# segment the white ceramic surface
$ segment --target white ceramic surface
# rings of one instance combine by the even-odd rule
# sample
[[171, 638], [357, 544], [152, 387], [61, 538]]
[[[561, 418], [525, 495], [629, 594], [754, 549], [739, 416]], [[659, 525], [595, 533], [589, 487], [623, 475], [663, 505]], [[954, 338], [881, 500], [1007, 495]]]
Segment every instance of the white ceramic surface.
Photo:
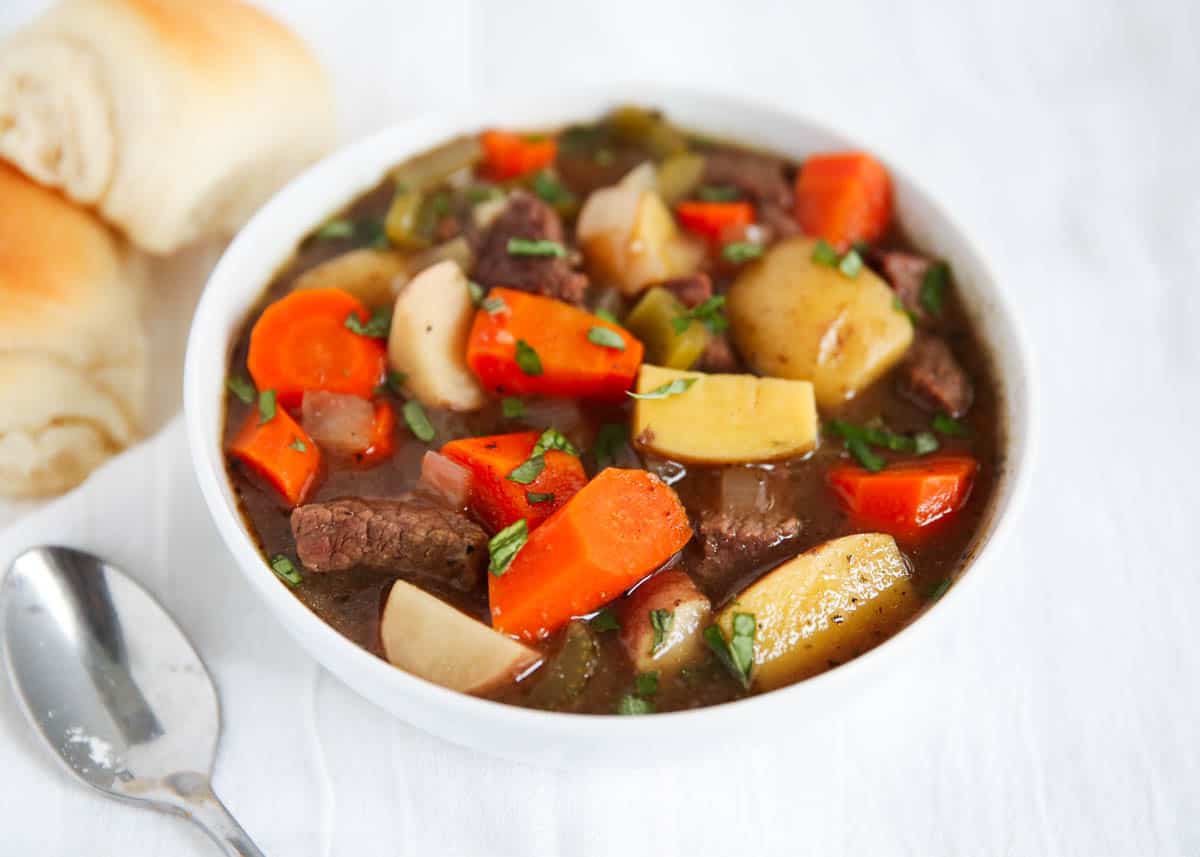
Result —
[[[194, 319], [186, 356], [184, 402], [189, 443], [201, 491], [221, 534], [250, 585], [287, 630], [320, 663], [363, 696], [410, 723], [453, 742], [511, 759], [547, 765], [643, 763], [705, 743], [797, 723], [811, 712], [829, 713], [898, 658], [920, 657], [924, 631], [953, 608], [963, 585], [978, 578], [999, 541], [1007, 535], [1032, 471], [1035, 398], [1029, 352], [994, 273], [977, 245], [879, 149], [849, 139], [811, 120], [745, 101], [681, 90], [641, 85], [511, 102], [496, 99], [453, 115], [427, 118], [386, 130], [336, 153], [290, 184], [254, 217], [228, 249], [210, 279]], [[1006, 468], [973, 563], [937, 605], [902, 632], [857, 660], [794, 686], [738, 702], [694, 711], [641, 718], [554, 714], [501, 705], [452, 692], [397, 670], [349, 642], [311, 613], [273, 575], [242, 525], [224, 469], [221, 436], [226, 361], [237, 329], [276, 269], [288, 258], [303, 235], [377, 181], [391, 166], [448, 137], [490, 126], [549, 127], [598, 115], [612, 106], [632, 101], [663, 107], [674, 121], [699, 131], [745, 141], [798, 157], [814, 151], [865, 145], [887, 162], [896, 186], [897, 214], [919, 246], [951, 262], [956, 284], [997, 361], [1008, 440]]]

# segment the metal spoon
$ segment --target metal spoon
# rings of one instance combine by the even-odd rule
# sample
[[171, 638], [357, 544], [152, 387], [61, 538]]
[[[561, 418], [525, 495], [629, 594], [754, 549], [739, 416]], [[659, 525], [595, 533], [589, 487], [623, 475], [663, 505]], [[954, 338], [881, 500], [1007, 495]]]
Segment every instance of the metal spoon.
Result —
[[0, 616], [3, 620], [3, 647], [12, 680], [29, 720], [77, 778], [112, 797], [180, 815], [196, 823], [231, 857], [264, 857], [213, 792], [209, 778], [220, 728], [219, 702], [209, 674], [179, 627], [153, 598], [118, 569], [91, 554], [63, 547], [36, 547], [16, 558], [0, 592]]

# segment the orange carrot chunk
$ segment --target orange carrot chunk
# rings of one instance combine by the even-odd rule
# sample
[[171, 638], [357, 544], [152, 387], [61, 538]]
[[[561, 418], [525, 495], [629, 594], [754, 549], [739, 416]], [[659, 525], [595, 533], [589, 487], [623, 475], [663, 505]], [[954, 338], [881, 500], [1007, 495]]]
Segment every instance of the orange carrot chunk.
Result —
[[547, 136], [531, 136], [496, 130], [487, 130], [480, 137], [483, 153], [482, 171], [485, 176], [496, 181], [503, 181], [517, 178], [550, 165], [556, 159], [557, 147], [555, 138]]
[[728, 230], [743, 228], [751, 224], [754, 219], [754, 208], [749, 202], [706, 202], [689, 200], [679, 203], [676, 207], [676, 215], [681, 225], [687, 229], [713, 242], [721, 240]]
[[656, 476], [645, 471], [608, 468], [598, 475], [534, 531], [501, 576], [489, 575], [489, 599], [493, 626], [504, 633], [528, 639], [545, 638], [573, 618], [593, 611], [614, 599], [667, 562], [693, 536], [686, 512], [675, 492]]
[[531, 531], [578, 493], [587, 480], [582, 464], [576, 456], [557, 450], [543, 453], [543, 467], [533, 480], [526, 482], [515, 481], [508, 476], [528, 461], [541, 433], [530, 431], [457, 440], [444, 445], [440, 453], [472, 471], [470, 508], [492, 532], [496, 532], [523, 518]]
[[321, 455], [318, 446], [291, 417], [280, 407], [267, 422], [261, 424], [259, 411], [251, 411], [230, 445], [229, 453], [249, 469], [261, 476], [278, 491], [290, 506], [299, 505], [315, 484], [320, 469]]
[[467, 364], [487, 389], [499, 395], [536, 395], [622, 401], [642, 362], [643, 344], [621, 327], [558, 300], [504, 288], [494, 288], [476, 315], [468, 340]]
[[976, 459], [963, 456], [944, 456], [935, 458], [896, 464], [876, 473], [852, 466], [834, 467], [829, 474], [829, 482], [843, 507], [857, 524], [910, 540], [922, 535], [933, 524], [959, 511], [967, 502], [978, 466]]
[[795, 215], [805, 233], [825, 240], [843, 250], [856, 241], [875, 241], [887, 230], [891, 218], [892, 192], [890, 177], [882, 164], [866, 153], [850, 152], [811, 156], [805, 160], [795, 182]]
[[251, 333], [247, 365], [258, 389], [276, 389], [279, 403], [285, 407], [297, 407], [305, 390], [321, 390], [370, 398], [385, 369], [386, 353], [383, 341], [355, 333], [346, 327], [346, 321], [352, 314], [364, 325], [370, 317], [362, 303], [340, 288], [296, 291], [269, 305], [255, 323]]

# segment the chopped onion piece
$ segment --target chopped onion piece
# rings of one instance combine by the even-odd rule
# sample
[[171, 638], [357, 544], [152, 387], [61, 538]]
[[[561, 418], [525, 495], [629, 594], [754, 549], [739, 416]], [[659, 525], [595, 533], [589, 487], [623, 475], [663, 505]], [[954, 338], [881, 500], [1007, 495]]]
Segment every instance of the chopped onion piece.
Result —
[[374, 410], [370, 402], [357, 396], [321, 391], [308, 391], [303, 396], [301, 410], [301, 422], [306, 433], [325, 450], [348, 455], [364, 451], [370, 446], [374, 419]]
[[467, 505], [471, 491], [471, 471], [439, 453], [430, 450], [426, 452], [422, 460], [420, 480], [453, 507], [462, 508]]

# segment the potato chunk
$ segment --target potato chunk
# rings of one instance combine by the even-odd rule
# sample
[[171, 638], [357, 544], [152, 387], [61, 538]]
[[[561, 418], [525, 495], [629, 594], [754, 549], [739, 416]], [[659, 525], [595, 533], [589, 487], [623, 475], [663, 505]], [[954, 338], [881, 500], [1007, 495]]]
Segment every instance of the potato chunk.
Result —
[[748, 613], [755, 617], [753, 682], [761, 689], [772, 689], [811, 676], [857, 655], [894, 633], [920, 606], [909, 580], [909, 566], [891, 536], [882, 534], [858, 534], [827, 541], [781, 565], [743, 591], [719, 614], [717, 623], [728, 640], [731, 636], [734, 613]]
[[844, 275], [838, 269], [813, 262], [814, 240], [796, 237], [771, 249], [759, 263], [748, 267], [737, 279], [726, 296], [732, 335], [741, 354], [756, 372], [777, 377], [812, 380], [818, 404], [823, 408], [833, 408], [860, 392], [902, 359], [913, 339], [913, 328], [908, 316], [894, 303], [894, 294], [881, 279], [864, 266], [853, 279]]
[[384, 306], [392, 302], [398, 289], [408, 279], [408, 267], [404, 256], [393, 251], [362, 248], [350, 251], [333, 257], [306, 271], [297, 278], [292, 286], [293, 290], [320, 288], [339, 288], [350, 293], [369, 307]]
[[[700, 592], [686, 572], [675, 568], [660, 572], [638, 587], [623, 603], [620, 610], [620, 640], [638, 672], [676, 672], [683, 667], [700, 659], [706, 649], [702, 634], [711, 614], [711, 606], [707, 597]], [[651, 619], [652, 611], [666, 611], [666, 618], [659, 618], [660, 625], [666, 629], [657, 635]]]
[[682, 377], [697, 379], [687, 391], [659, 399], [638, 399], [634, 408], [633, 433], [637, 447], [678, 461], [720, 464], [769, 461], [802, 456], [814, 448], [817, 437], [817, 415], [811, 382], [741, 375], [704, 374], [642, 364], [636, 390], [642, 395]]
[[492, 629], [483, 623], [464, 614], [432, 595], [402, 580], [397, 580], [390, 591], [381, 619], [381, 635], [385, 656], [390, 663], [424, 679], [451, 689], [467, 693], [483, 692], [515, 679], [535, 664], [541, 657], [538, 652]]
[[448, 260], [425, 269], [407, 284], [396, 299], [388, 345], [389, 366], [406, 376], [406, 386], [424, 405], [462, 411], [476, 410], [485, 403], [484, 391], [466, 364], [467, 341], [474, 313], [466, 278], [456, 263]]

